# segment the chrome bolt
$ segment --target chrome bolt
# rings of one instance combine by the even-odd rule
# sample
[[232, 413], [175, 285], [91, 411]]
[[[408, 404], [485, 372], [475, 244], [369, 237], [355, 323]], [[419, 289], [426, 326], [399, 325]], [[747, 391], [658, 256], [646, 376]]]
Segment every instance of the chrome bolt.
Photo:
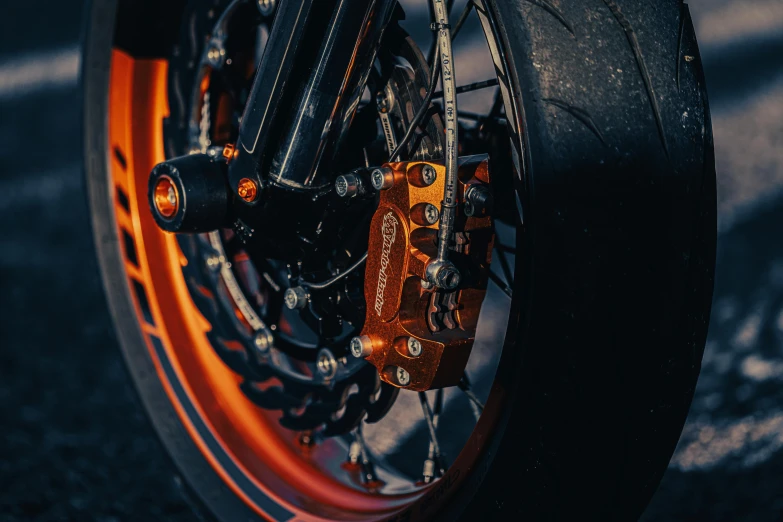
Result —
[[431, 203], [427, 203], [424, 210], [424, 217], [426, 221], [429, 225], [435, 224], [439, 219], [439, 211], [437, 207]]
[[430, 165], [423, 165], [421, 173], [422, 177], [422, 181], [428, 186], [434, 183], [437, 177], [437, 173], [434, 167]]
[[336, 375], [337, 369], [337, 361], [331, 351], [323, 347], [318, 353], [316, 364], [318, 371], [325, 380], [330, 380]]
[[276, 6], [276, 0], [258, 0], [257, 4], [260, 12], [263, 16], [269, 16], [275, 12]]
[[354, 197], [360, 191], [361, 185], [360, 179], [354, 174], [339, 175], [335, 182], [335, 191], [339, 197]]
[[291, 310], [304, 308], [308, 302], [308, 296], [306, 292], [303, 288], [298, 286], [299, 287], [288, 288], [284, 294], [284, 301], [287, 308]]
[[220, 256], [217, 254], [211, 254], [206, 259], [206, 264], [209, 269], [216, 271], [220, 269], [221, 265]]
[[259, 330], [254, 338], [254, 345], [258, 351], [262, 354], [267, 354], [272, 345], [273, 341], [272, 336], [270, 332], [266, 330]]
[[487, 186], [479, 184], [474, 184], [469, 187], [465, 194], [465, 198], [464, 211], [466, 216], [477, 216], [482, 217], [492, 212], [494, 204], [494, 198], [492, 193]]
[[381, 167], [373, 170], [371, 174], [371, 181], [374, 188], [379, 191], [387, 189], [392, 187], [394, 183], [394, 175], [392, 169], [385, 167]]
[[417, 339], [413, 337], [409, 337], [407, 343], [408, 351], [411, 356], [416, 357], [420, 356], [422, 353], [422, 346], [421, 342]]
[[366, 358], [372, 354], [372, 344], [371, 340], [368, 336], [365, 335], [352, 338], [350, 342], [350, 351], [352, 355], [356, 358]]
[[406, 370], [401, 367], [397, 367], [396, 374], [397, 379], [398, 383], [402, 386], [407, 386], [410, 382], [410, 374]]
[[223, 65], [226, 52], [224, 47], [221, 41], [217, 39], [213, 39], [208, 45], [206, 56], [207, 63], [212, 67], [219, 70]]
[[211, 146], [207, 148], [206, 153], [210, 158], [215, 159], [220, 158], [222, 155], [224, 148], [223, 146]]

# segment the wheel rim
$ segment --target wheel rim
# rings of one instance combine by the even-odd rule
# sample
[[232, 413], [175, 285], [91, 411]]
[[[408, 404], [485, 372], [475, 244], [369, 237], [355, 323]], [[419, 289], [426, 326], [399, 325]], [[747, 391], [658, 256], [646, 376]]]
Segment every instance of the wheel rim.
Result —
[[240, 378], [220, 361], [207, 337], [210, 326], [195, 306], [181, 269], [188, 261], [175, 237], [161, 232], [146, 207], [147, 173], [165, 157], [162, 122], [168, 115], [167, 62], [162, 60], [136, 60], [118, 50], [112, 53], [109, 120], [110, 172], [118, 230], [124, 239], [125, 270], [139, 321], [151, 357], [165, 389], [182, 422], [210, 464], [237, 495], [264, 517], [283, 520], [294, 516], [304, 519], [338, 518], [348, 520], [372, 520], [396, 514], [418, 503], [412, 518], [429, 517], [467, 475], [496, 424], [506, 392], [496, 380], [480, 418], [466, 446], [440, 481], [404, 494], [376, 495], [350, 485], [351, 479], [335, 481], [334, 476], [346, 477], [343, 454], [339, 446], [327, 442], [314, 448], [304, 446], [280, 426], [273, 414], [251, 404], [239, 389]]

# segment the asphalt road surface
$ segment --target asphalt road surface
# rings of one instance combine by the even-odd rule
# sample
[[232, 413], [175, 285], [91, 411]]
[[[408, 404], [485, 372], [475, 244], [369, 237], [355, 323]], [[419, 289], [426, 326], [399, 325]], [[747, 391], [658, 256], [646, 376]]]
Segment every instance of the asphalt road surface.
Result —
[[[165, 455], [143, 414], [122, 363], [104, 301], [90, 236], [82, 176], [78, 87], [80, 2], [29, 2], [5, 6], [0, 32], [0, 300], [0, 521], [105, 521], [197, 520]], [[694, 0], [690, 3], [702, 50], [713, 112], [719, 187], [720, 235], [714, 312], [702, 372], [687, 425], [665, 478], [642, 519], [646, 521], [780, 521], [783, 517], [783, 259], [783, 3], [778, 0]]]

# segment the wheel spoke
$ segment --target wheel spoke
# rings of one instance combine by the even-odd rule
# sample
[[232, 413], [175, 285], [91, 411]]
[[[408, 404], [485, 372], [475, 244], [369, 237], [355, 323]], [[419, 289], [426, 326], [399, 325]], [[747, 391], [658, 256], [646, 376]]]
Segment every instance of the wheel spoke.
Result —
[[468, 399], [475, 418], [477, 423], [484, 409], [484, 404], [482, 403], [471, 389], [467, 373], [465, 373], [458, 386], [466, 395]]
[[506, 283], [496, 274], [490, 269], [487, 273], [490, 280], [496, 284], [510, 299], [512, 296], [512, 291], [510, 287], [508, 287]]
[[500, 118], [500, 114], [503, 107], [503, 98], [499, 88], [495, 95], [495, 99], [492, 107], [490, 111], [479, 127], [479, 132], [483, 134], [486, 130], [486, 125], [490, 122], [495, 120], [495, 119], [499, 120], [501, 125], [505, 123], [505, 118]]
[[[427, 426], [429, 431], [430, 439], [430, 454], [424, 464], [424, 482], [431, 481], [436, 472], [441, 477], [445, 472], [442, 461], [442, 457], [436, 431], [436, 425], [434, 419], [434, 415], [429, 405], [425, 392], [419, 392], [419, 397]], [[440, 400], [442, 404], [442, 394]]]
[[[494, 78], [457, 87], [455, 91], [456, 94], [460, 94], [474, 91], [486, 88], [491, 87], [497, 86], [499, 83], [497, 78]], [[443, 97], [443, 91], [439, 91], [434, 93], [432, 97], [437, 99]]]
[[413, 136], [416, 129], [430, 110], [430, 106], [440, 73], [440, 67], [439, 52], [436, 51], [432, 61], [430, 62], [431, 74], [430, 82], [425, 96], [421, 105], [410, 123], [406, 132], [403, 138], [399, 143], [394, 151], [390, 153], [389, 161], [392, 163], [407, 146]]
[[348, 462], [355, 465], [357, 464], [360, 466], [364, 483], [370, 485], [378, 483], [378, 478], [374, 470], [374, 466], [369, 457], [369, 453], [367, 450], [362, 431], [364, 420], [359, 425], [353, 432], [354, 440], [349, 447]]
[[474, 0], [469, 0], [466, 5], [461, 14], [458, 20], [455, 24], [452, 30], [452, 41], [454, 40], [468, 18], [474, 6]]

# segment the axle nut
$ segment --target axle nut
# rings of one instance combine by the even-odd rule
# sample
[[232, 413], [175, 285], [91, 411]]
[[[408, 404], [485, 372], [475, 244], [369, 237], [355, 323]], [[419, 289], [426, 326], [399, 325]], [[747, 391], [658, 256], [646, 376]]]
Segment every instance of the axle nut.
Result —
[[228, 187], [225, 180], [225, 162], [217, 161], [206, 154], [197, 153], [170, 159], [155, 166], [151, 172], [148, 184], [148, 203], [154, 218], [159, 227], [165, 231], [176, 233], [196, 233], [212, 231], [226, 225], [228, 213]]

